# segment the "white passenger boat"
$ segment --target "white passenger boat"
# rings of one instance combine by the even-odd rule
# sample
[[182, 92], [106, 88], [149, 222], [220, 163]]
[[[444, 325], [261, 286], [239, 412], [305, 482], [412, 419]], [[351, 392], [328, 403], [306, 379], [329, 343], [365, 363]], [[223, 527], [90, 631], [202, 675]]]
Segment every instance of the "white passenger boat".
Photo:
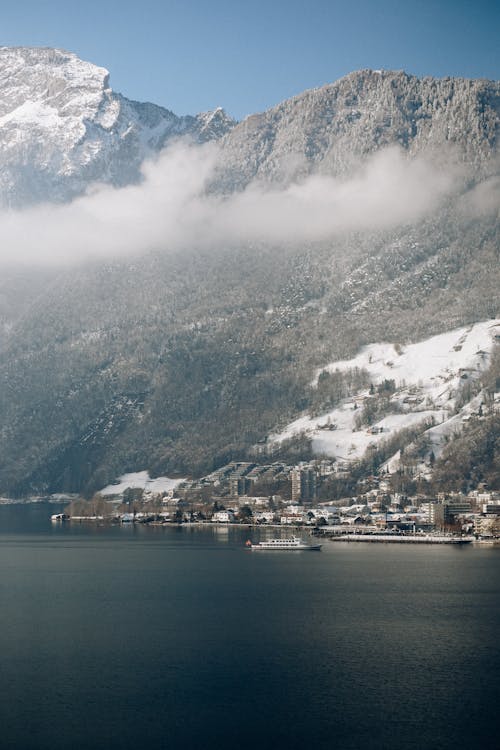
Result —
[[249, 540], [245, 543], [247, 547], [253, 550], [287, 550], [291, 551], [296, 550], [320, 551], [322, 544], [309, 544], [298, 537], [290, 537], [288, 538], [282, 538], [270, 539], [255, 543], [254, 543]]

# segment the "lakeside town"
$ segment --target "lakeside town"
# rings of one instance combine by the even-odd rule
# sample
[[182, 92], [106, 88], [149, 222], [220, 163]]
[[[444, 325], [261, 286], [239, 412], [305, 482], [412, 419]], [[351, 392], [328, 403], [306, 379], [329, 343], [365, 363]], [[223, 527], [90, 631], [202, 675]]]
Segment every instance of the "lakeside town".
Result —
[[181, 524], [242, 524], [262, 527], [305, 528], [315, 533], [334, 538], [349, 538], [353, 535], [411, 536], [430, 540], [439, 536], [496, 541], [500, 542], [500, 493], [482, 486], [465, 494], [460, 492], [440, 492], [433, 497], [396, 491], [390, 477], [370, 476], [361, 483], [363, 491], [354, 496], [334, 500], [322, 499], [326, 487], [346, 473], [346, 467], [324, 459], [290, 465], [279, 462], [263, 465], [246, 462], [233, 462], [198, 480], [180, 481], [165, 491], [119, 485], [114, 495], [110, 486], [103, 495], [98, 494], [89, 500], [73, 499], [62, 512], [52, 516], [53, 521], [131, 523], [160, 525]]

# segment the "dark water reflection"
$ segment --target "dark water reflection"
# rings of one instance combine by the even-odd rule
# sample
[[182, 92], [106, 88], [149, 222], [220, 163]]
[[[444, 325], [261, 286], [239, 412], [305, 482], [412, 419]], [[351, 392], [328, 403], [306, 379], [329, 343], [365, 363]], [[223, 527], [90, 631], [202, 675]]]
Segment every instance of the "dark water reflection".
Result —
[[242, 547], [248, 532], [188, 529], [52, 527], [48, 521], [52, 507], [0, 507], [0, 700], [2, 748], [37, 750], [64, 748], [284, 748], [401, 749], [497, 748], [500, 653], [500, 553], [493, 549], [351, 545], [327, 544], [321, 553], [251, 553]]

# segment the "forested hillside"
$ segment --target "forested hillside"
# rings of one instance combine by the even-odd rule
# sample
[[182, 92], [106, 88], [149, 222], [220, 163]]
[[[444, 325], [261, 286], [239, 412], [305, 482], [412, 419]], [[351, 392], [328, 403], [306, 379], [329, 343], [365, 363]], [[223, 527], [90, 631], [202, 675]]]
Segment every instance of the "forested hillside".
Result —
[[[244, 248], [221, 250], [218, 255], [158, 256], [132, 263], [110, 265], [60, 278], [18, 323], [2, 356], [0, 396], [3, 491], [98, 488], [126, 470], [148, 467], [152, 473], [201, 474], [232, 459], [244, 457], [250, 446], [309, 406], [306, 387], [315, 368], [331, 360], [352, 356], [362, 344], [383, 340], [403, 343], [495, 315], [498, 285], [498, 226], [471, 226], [449, 245], [434, 247], [421, 225], [419, 249], [403, 251], [403, 240], [373, 236], [369, 252], [361, 242], [348, 257], [349, 237], [335, 247], [315, 246], [306, 249]], [[469, 237], [476, 239], [474, 257], [467, 260]]]
[[[445, 144], [454, 146], [461, 172], [448, 197], [420, 215], [387, 226], [338, 229], [331, 237], [279, 241], [222, 240], [205, 247], [177, 248], [168, 244], [143, 254], [44, 272], [43, 282], [20, 290], [21, 300], [0, 309], [6, 323], [0, 350], [0, 492], [11, 495], [64, 490], [93, 492], [127, 471], [149, 468], [151, 474], [200, 475], [232, 459], [246, 457], [257, 442], [305, 410], [322, 408], [309, 386], [316, 368], [334, 360], [353, 356], [361, 345], [379, 341], [408, 342], [498, 315], [500, 243], [496, 186], [500, 94], [498, 83], [425, 79], [364, 71], [317, 91], [308, 92], [265, 113], [245, 120], [223, 138], [215, 191], [241, 190], [253, 178], [272, 183], [283, 177], [286, 182], [319, 169], [322, 174], [341, 174], [368, 154], [396, 141], [409, 159], [429, 147], [434, 154]], [[488, 200], [479, 208], [466, 197], [486, 179]]]

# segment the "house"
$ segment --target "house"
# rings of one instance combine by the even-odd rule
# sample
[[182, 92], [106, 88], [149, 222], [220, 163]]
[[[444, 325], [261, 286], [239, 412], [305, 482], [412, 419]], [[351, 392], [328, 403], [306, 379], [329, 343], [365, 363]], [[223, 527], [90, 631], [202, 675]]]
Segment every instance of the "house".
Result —
[[496, 537], [500, 536], [500, 515], [489, 515], [487, 516], [476, 516], [474, 520], [474, 531], [477, 535], [485, 537]]
[[284, 525], [303, 524], [304, 522], [304, 515], [301, 513], [288, 513], [280, 516], [280, 524]]
[[229, 509], [225, 510], [219, 510], [215, 512], [212, 516], [212, 522], [221, 523], [234, 523], [234, 514], [233, 510]]
[[260, 511], [256, 513], [258, 514], [254, 514], [254, 520], [258, 523], [267, 523], [271, 524], [274, 520], [274, 511]]

